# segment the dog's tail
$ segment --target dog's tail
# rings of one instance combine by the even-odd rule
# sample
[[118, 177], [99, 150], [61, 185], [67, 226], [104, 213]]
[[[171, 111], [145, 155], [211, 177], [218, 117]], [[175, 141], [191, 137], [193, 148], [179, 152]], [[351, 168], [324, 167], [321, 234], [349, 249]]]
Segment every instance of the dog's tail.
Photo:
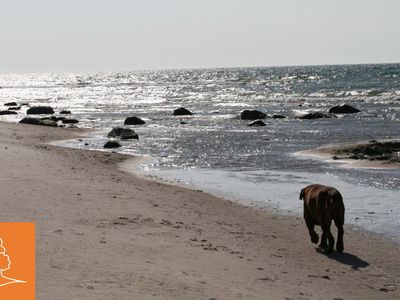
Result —
[[304, 190], [306, 189], [303, 188], [300, 193], [299, 198], [301, 200], [303, 200], [304, 196]]

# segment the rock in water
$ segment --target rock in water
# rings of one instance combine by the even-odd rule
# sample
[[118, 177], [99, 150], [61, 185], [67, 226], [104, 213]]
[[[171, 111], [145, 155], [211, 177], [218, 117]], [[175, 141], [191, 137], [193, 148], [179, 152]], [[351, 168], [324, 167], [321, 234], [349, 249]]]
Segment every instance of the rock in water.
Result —
[[124, 128], [120, 127], [116, 127], [114, 128], [109, 132], [107, 136], [110, 138], [115, 138], [120, 136]]
[[134, 130], [130, 129], [124, 129], [121, 134], [120, 137], [121, 140], [134, 139], [139, 139], [139, 137], [138, 135]]
[[45, 126], [58, 127], [57, 122], [53, 121], [49, 119], [42, 120], [42, 119], [26, 117], [19, 121], [19, 123], [23, 124], [38, 125]]
[[5, 103], [4, 106], [17, 106], [19, 105], [15, 102], [7, 102], [9, 103]]
[[254, 121], [249, 123], [248, 126], [266, 126], [266, 124], [261, 120], [256, 120]]
[[64, 118], [60, 120], [63, 122], [61, 123], [66, 124], [74, 124], [79, 123], [79, 120], [73, 119], [68, 119]]
[[299, 117], [299, 119], [311, 119], [328, 118], [336, 118], [336, 116], [329, 114], [327, 114], [319, 112], [312, 112]]
[[133, 116], [131, 117], [129, 117], [125, 119], [124, 124], [125, 125], [141, 125], [146, 123], [145, 121], [137, 117]]
[[103, 148], [117, 148], [121, 147], [121, 144], [117, 141], [108, 141], [104, 144]]
[[27, 110], [27, 114], [53, 114], [54, 112], [53, 108], [49, 106], [35, 106], [37, 107], [32, 107]]
[[178, 108], [173, 111], [173, 115], [177, 116], [178, 115], [192, 115], [192, 112], [191, 112], [185, 108], [181, 107], [179, 108]]
[[62, 112], [61, 110], [59, 114], [71, 114], [71, 111], [67, 110], [63, 110]]
[[116, 138], [118, 137], [122, 139], [122, 140], [131, 139], [139, 139], [138, 134], [133, 130], [128, 128], [116, 127], [117, 128], [113, 128], [108, 134], [108, 137], [111, 138]]
[[240, 119], [245, 120], [251, 120], [264, 119], [266, 118], [266, 114], [260, 111], [256, 110], [243, 110], [240, 114]]
[[10, 110], [6, 110], [8, 111], [0, 111], [0, 115], [12, 115], [17, 114], [17, 112]]
[[282, 119], [286, 118], [286, 116], [277, 114], [274, 114], [272, 117], [272, 118], [277, 119]]
[[342, 105], [335, 106], [330, 109], [329, 112], [329, 113], [344, 114], [357, 113], [361, 111], [358, 109], [346, 104], [342, 104]]

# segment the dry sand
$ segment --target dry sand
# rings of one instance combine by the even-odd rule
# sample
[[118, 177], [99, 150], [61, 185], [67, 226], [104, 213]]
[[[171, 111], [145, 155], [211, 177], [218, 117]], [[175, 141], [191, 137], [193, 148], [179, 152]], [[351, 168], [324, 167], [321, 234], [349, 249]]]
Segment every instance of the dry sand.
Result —
[[[37, 229], [37, 299], [341, 299], [400, 299], [400, 247], [392, 242], [345, 226], [345, 253], [329, 257], [315, 252], [315, 245], [310, 243], [305, 225], [301, 218], [278, 216], [269, 212], [242, 206], [206, 193], [151, 181], [119, 170], [118, 165], [126, 160], [126, 156], [112, 153], [68, 149], [45, 145], [48, 141], [77, 137], [82, 131], [38, 126], [0, 123], [1, 191], [1, 221], [35, 221]], [[293, 195], [293, 201], [298, 201], [298, 195]]]

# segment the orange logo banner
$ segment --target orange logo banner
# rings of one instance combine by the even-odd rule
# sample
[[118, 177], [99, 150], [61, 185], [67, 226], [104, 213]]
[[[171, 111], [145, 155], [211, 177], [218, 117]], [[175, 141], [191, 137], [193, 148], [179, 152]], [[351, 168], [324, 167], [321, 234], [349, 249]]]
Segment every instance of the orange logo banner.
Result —
[[35, 299], [35, 223], [11, 222], [0, 222], [0, 299], [9, 300], [28, 300]]

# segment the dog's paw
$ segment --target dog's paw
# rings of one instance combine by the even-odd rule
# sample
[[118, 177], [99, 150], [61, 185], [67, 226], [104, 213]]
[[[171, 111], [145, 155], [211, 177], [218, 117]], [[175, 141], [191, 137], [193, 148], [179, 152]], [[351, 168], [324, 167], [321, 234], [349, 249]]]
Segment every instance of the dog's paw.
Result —
[[327, 254], [325, 255], [329, 255], [333, 254], [333, 249], [325, 248], [326, 249], [321, 249], [322, 253]]
[[311, 241], [312, 243], [317, 244], [319, 240], [319, 236], [315, 233], [311, 235]]
[[327, 249], [328, 247], [328, 245], [326, 244], [322, 244], [322, 242], [319, 246], [318, 244], [318, 248], [323, 249]]

